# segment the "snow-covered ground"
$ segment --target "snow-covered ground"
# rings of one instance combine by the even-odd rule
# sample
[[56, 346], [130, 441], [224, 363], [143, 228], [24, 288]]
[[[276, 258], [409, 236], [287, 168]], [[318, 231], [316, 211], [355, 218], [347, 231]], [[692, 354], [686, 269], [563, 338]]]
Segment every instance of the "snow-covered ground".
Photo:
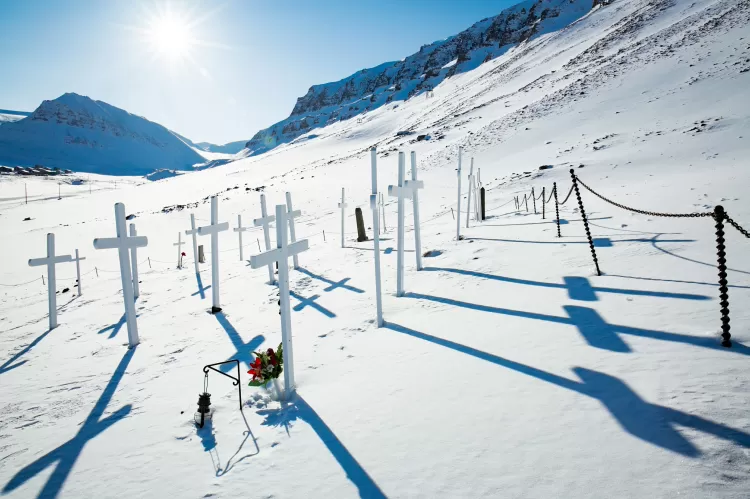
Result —
[[[516, 211], [512, 197], [557, 184], [561, 199], [570, 190], [570, 166], [590, 186], [624, 204], [653, 211], [704, 212], [721, 203], [736, 222], [749, 227], [750, 71], [750, 6], [747, 2], [699, 1], [654, 2], [633, 0], [602, 7], [567, 29], [540, 37], [473, 71], [448, 79], [430, 97], [389, 104], [366, 116], [310, 132], [316, 136], [220, 167], [154, 182], [89, 192], [82, 186], [67, 197], [17, 202], [25, 180], [30, 193], [46, 186], [44, 179], [0, 177], [0, 227], [5, 243], [0, 268], [0, 492], [11, 497], [666, 497], [747, 497], [750, 490], [750, 373], [747, 368], [750, 316], [750, 266], [745, 258], [748, 240], [727, 226], [729, 297], [734, 348], [721, 348], [714, 225], [710, 218], [660, 218], [625, 212], [582, 191], [603, 275], [596, 277], [574, 194], [560, 210], [562, 238], [557, 238], [549, 204], [545, 216]], [[223, 314], [211, 316], [210, 265], [204, 264], [197, 280], [190, 260], [178, 271], [174, 243], [194, 212], [202, 225], [209, 219], [208, 195], [220, 193], [220, 219], [233, 225], [260, 216], [258, 187], [275, 206], [289, 190], [302, 214], [296, 233], [311, 243], [291, 277], [297, 400], [284, 406], [246, 384], [250, 351], [279, 345], [277, 289], [266, 284], [266, 269], [253, 270], [239, 258], [236, 233], [221, 233], [220, 264]], [[361, 206], [367, 221], [371, 146], [379, 146], [379, 190], [396, 182], [397, 150], [415, 150], [425, 188], [420, 195], [423, 251], [434, 251], [415, 272], [410, 207], [407, 211], [406, 297], [395, 298], [395, 202], [389, 198], [382, 242], [385, 328], [375, 328], [372, 242], [356, 243], [352, 209]], [[116, 252], [93, 250], [92, 238], [114, 236], [113, 203], [122, 201], [150, 245], [139, 251], [141, 296], [137, 303], [141, 345], [128, 351]], [[27, 259], [45, 255], [44, 234], [54, 231], [59, 253], [82, 250], [83, 296], [75, 297], [73, 264], [58, 266], [59, 310], [60, 327], [47, 332], [46, 295], [39, 268], [28, 268]], [[457, 146], [465, 147], [464, 175], [472, 157], [487, 191], [487, 220], [464, 229], [465, 241], [454, 241]], [[208, 383], [215, 413], [212, 425], [197, 431], [192, 421], [205, 365], [234, 357], [242, 362], [243, 412], [231, 381], [213, 372]], [[338, 199], [343, 186], [350, 204], [345, 248], [340, 248]], [[245, 233], [245, 257], [258, 252], [259, 230]], [[432, 136], [428, 142], [394, 135], [407, 127]]]

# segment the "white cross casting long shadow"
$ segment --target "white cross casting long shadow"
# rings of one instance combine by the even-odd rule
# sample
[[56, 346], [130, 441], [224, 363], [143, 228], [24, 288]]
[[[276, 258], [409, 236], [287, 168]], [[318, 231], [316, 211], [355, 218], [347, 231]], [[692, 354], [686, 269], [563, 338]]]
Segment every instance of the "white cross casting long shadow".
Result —
[[677, 410], [644, 401], [634, 391], [618, 378], [596, 371], [574, 366], [573, 370], [581, 381], [572, 380], [517, 362], [442, 338], [437, 337], [396, 324], [385, 322], [384, 328], [430, 342], [495, 364], [581, 394], [599, 400], [624, 430], [635, 437], [659, 447], [689, 457], [698, 457], [702, 454], [700, 450], [674, 428], [677, 426], [688, 427], [737, 444], [750, 449], [750, 435], [739, 430], [691, 414], [687, 414]]
[[57, 497], [86, 444], [112, 425], [127, 416], [132, 408], [132, 404], [127, 404], [103, 419], [101, 419], [118, 386], [135, 352], [135, 348], [128, 350], [119, 363], [111, 378], [91, 412], [83, 423], [78, 432], [72, 439], [23, 468], [4, 486], [2, 493], [6, 494], [13, 491], [49, 467], [55, 465], [54, 470], [37, 497], [46, 499]]

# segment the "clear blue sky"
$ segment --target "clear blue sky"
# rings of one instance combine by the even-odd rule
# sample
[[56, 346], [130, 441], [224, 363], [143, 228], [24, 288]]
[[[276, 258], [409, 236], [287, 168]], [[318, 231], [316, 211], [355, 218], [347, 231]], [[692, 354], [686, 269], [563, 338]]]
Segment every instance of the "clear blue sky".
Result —
[[[515, 0], [237, 0], [216, 1], [116, 0], [0, 0], [0, 109], [33, 111], [43, 99], [53, 99], [66, 92], [74, 92], [104, 101], [160, 123], [194, 141], [224, 142], [249, 139], [256, 131], [288, 116], [295, 102], [311, 85], [341, 79], [360, 69], [403, 58], [419, 49], [421, 45], [458, 33], [480, 19], [497, 14]], [[157, 35], [164, 18], [188, 20], [195, 24], [188, 30], [183, 29], [185, 21], [173, 21], [181, 26], [176, 37]], [[191, 41], [187, 49], [170, 45], [186, 33]]]

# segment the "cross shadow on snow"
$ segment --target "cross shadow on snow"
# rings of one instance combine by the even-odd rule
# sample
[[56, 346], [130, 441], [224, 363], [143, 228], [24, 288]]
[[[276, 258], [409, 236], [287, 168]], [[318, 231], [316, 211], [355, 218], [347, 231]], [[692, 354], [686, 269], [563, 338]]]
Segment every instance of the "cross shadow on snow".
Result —
[[365, 291], [359, 288], [346, 284], [351, 278], [345, 278], [338, 281], [334, 281], [319, 274], [315, 274], [309, 270], [301, 267], [296, 270], [314, 279], [319, 280], [329, 285], [330, 286], [324, 289], [325, 292], [329, 292], [339, 288], [358, 293], [365, 293]]
[[0, 374], [3, 374], [12, 370], [19, 367], [27, 362], [27, 360], [23, 360], [15, 364], [12, 364], [15, 362], [22, 356], [24, 355], [45, 338], [53, 329], [49, 329], [43, 333], [22, 349], [15, 354], [13, 356], [0, 366]]
[[320, 296], [316, 294], [308, 298], [306, 298], [293, 291], [290, 290], [290, 296], [298, 300], [300, 303], [293, 307], [293, 311], [302, 311], [307, 305], [313, 308], [324, 315], [329, 318], [335, 318], [336, 314], [330, 310], [315, 302]]
[[298, 393], [292, 403], [283, 404], [280, 409], [264, 410], [257, 411], [258, 414], [265, 417], [262, 425], [277, 427], [282, 426], [286, 429], [287, 434], [291, 436], [289, 429], [298, 419], [308, 423], [347, 475], [347, 478], [357, 487], [360, 498], [387, 498], [375, 482], [330, 428]]
[[198, 287], [198, 291], [190, 295], [193, 296], [200, 295], [200, 299], [205, 299], [205, 290], [210, 289], [212, 285], [210, 285], [206, 287], [203, 286], [202, 279], [200, 273], [196, 273], [196, 278]]
[[725, 348], [721, 346], [717, 337], [703, 337], [655, 330], [651, 330], [607, 323], [594, 309], [575, 306], [563, 306], [569, 317], [563, 317], [476, 304], [442, 297], [407, 292], [404, 297], [423, 300], [480, 311], [510, 316], [544, 321], [572, 326], [576, 328], [590, 346], [611, 351], [625, 353], [631, 352], [629, 345], [622, 339], [620, 335], [630, 335], [658, 340], [675, 342], [730, 353], [744, 355], [750, 355], [750, 348], [738, 342], [734, 342], [732, 348]]
[[[248, 342], [246, 344], [238, 332], [221, 311], [213, 315], [224, 330], [235, 348], [237, 352], [229, 359], [236, 359], [245, 364], [248, 368], [253, 361], [252, 354], [265, 340], [264, 335], [257, 335]], [[218, 368], [223, 372], [228, 372], [235, 367], [231, 364], [223, 364]]]
[[709, 296], [691, 294], [662, 292], [591, 286], [590, 282], [586, 277], [568, 276], [563, 277], [563, 283], [553, 283], [506, 277], [485, 273], [460, 269], [440, 267], [424, 267], [424, 271], [453, 273], [468, 276], [516, 284], [567, 290], [569, 299], [584, 301], [598, 301], [597, 293], [610, 293], [634, 296], [640, 296], [694, 300], [710, 300]]
[[694, 458], [701, 456], [701, 451], [686, 438], [677, 431], [676, 426], [688, 427], [737, 444], [750, 449], [750, 435], [739, 430], [693, 415], [645, 401], [622, 381], [617, 378], [604, 373], [580, 367], [572, 368], [580, 381], [569, 379], [523, 364], [461, 344], [411, 329], [397, 324], [386, 322], [384, 328], [454, 350], [540, 380], [598, 400], [608, 411], [620, 426], [624, 430], [633, 436], [654, 445], [684, 456]]
[[54, 469], [37, 497], [46, 499], [57, 497], [86, 444], [115, 423], [128, 416], [132, 408], [130, 404], [124, 406], [112, 413], [108, 417], [102, 418], [136, 350], [135, 348], [128, 350], [120, 361], [113, 374], [93, 408], [73, 438], [20, 470], [3, 488], [3, 494], [10, 493], [54, 464]]
[[126, 316], [127, 315], [123, 314], [117, 323], [107, 326], [99, 330], [96, 334], [101, 334], [111, 330], [109, 337], [110, 340], [115, 337], [119, 332], [122, 327], [126, 322]]

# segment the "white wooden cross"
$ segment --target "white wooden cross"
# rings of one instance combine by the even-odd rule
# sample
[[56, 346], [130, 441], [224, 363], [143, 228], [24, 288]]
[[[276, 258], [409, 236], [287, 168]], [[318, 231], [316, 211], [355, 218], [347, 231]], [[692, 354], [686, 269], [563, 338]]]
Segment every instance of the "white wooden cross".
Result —
[[250, 229], [247, 227], [243, 227], [242, 224], [241, 215], [238, 214], [238, 227], [233, 229], [233, 231], [238, 233], [239, 241], [239, 251], [240, 261], [244, 261], [243, 253], [242, 232], [248, 231]]
[[185, 230], [185, 235], [192, 235], [192, 240], [194, 259], [194, 265], [196, 274], [199, 274], [199, 260], [198, 253], [197, 236], [198, 230], [195, 223], [195, 216], [192, 212], [190, 216], [191, 220], [191, 230]]
[[228, 230], [229, 226], [228, 222], [218, 223], [218, 200], [217, 196], [211, 196], [211, 224], [207, 226], [198, 227], [198, 235], [202, 236], [211, 235], [211, 250], [212, 282], [212, 295], [213, 299], [212, 314], [221, 312], [219, 288], [219, 251], [218, 236], [219, 232]]
[[341, 198], [341, 202], [337, 205], [341, 210], [341, 247], [344, 248], [345, 244], [345, 210], [348, 205], [345, 201], [345, 189], [346, 188], [342, 187]]
[[48, 281], [47, 279], [48, 291], [49, 323], [50, 330], [57, 327], [56, 290], [56, 272], [55, 267], [56, 263], [72, 262], [72, 255], [55, 255], [55, 238], [53, 233], [47, 233], [47, 258], [28, 259], [28, 265], [33, 267], [38, 266], [47, 266]]
[[[115, 203], [116, 238], [98, 238], [93, 241], [94, 249], [118, 249], [121, 276], [126, 320], [128, 332], [129, 344], [131, 348], [139, 344], [139, 338], [137, 326], [133, 285], [131, 274], [130, 254], [129, 249], [148, 246], [148, 240], [146, 236], [134, 237], [128, 237], [126, 229], [125, 208], [123, 203]], [[136, 232], [131, 224], [131, 233]]]
[[469, 228], [469, 224], [471, 209], [471, 205], [473, 185], [474, 158], [472, 156], [470, 164], [470, 171], [468, 179], [469, 185], [467, 202], [466, 219], [466, 227]]
[[[375, 277], [376, 299], [377, 327], [383, 327], [383, 322], [381, 287], [381, 272], [380, 261], [379, 238], [379, 205], [382, 206], [382, 193], [378, 196], [377, 185], [377, 152], [375, 146], [371, 150], [371, 164], [372, 192], [370, 199], [370, 207], [372, 211], [373, 217], [374, 249]], [[377, 202], [380, 197], [380, 203]]]
[[472, 187], [474, 191], [474, 203], [475, 221], [481, 221], [480, 214], [480, 199], [479, 188], [478, 177], [474, 177], [472, 180]]
[[286, 219], [287, 205], [276, 205], [276, 226], [277, 248], [258, 255], [251, 256], [250, 264], [253, 269], [258, 268], [278, 262], [279, 274], [279, 292], [282, 339], [284, 354], [284, 373], [285, 399], [289, 400], [295, 389], [290, 300], [288, 258], [308, 249], [308, 240], [303, 240], [287, 244]]
[[412, 188], [407, 188], [404, 186], [405, 166], [405, 154], [399, 151], [398, 164], [398, 186], [388, 185], [388, 192], [389, 196], [398, 198], [398, 210], [397, 215], [398, 221], [397, 244], [397, 291], [396, 296], [403, 296], [404, 292], [404, 232], [404, 199], [411, 199], [414, 191]]
[[182, 268], [182, 252], [181, 247], [184, 243], [182, 242], [181, 237], [182, 233], [178, 231], [178, 242], [172, 244], [177, 247], [178, 255], [177, 264], [177, 268]]
[[[474, 221], [480, 221], [480, 198], [479, 189], [480, 185], [479, 176], [479, 168], [477, 168], [477, 175], [470, 175], [470, 188], [473, 192], [473, 201]], [[473, 169], [474, 157], [471, 160], [472, 169]]]
[[[139, 278], [138, 271], [137, 250], [137, 246], [131, 246], [130, 250], [131, 256], [132, 277], [133, 281], [133, 289], [134, 299], [137, 299], [139, 296]], [[130, 237], [132, 238], [137, 237], [137, 231], [134, 223], [131, 223], [129, 229], [130, 227]]]
[[[295, 228], [295, 223], [294, 219], [301, 216], [301, 210], [293, 210], [291, 196], [291, 192], [286, 192], [286, 197], [287, 207], [286, 218], [288, 222], [289, 226], [290, 242], [293, 243], [297, 242]], [[299, 263], [297, 254], [293, 254], [294, 269], [299, 269]]]
[[78, 289], [78, 295], [80, 296], [82, 293], [82, 289], [80, 269], [80, 261], [85, 260], [87, 259], [84, 256], [83, 258], [79, 257], [79, 251], [77, 248], [75, 251], [75, 257], [73, 260], [76, 264], [77, 281]]
[[383, 228], [383, 232], [386, 232], [387, 230], [385, 215], [385, 208], [384, 195], [381, 191], [379, 194], [380, 200], [380, 205], [382, 213]]
[[411, 151], [411, 180], [405, 180], [404, 184], [407, 189], [412, 189], [413, 193], [412, 195], [413, 209], [414, 224], [415, 246], [417, 271], [422, 270], [421, 236], [419, 212], [419, 205], [418, 190], [424, 188], [424, 182], [417, 179], [417, 171], [416, 152]]
[[[261, 207], [261, 213], [262, 217], [258, 219], [254, 219], [253, 223], [255, 227], [261, 226], [263, 227], [264, 239], [266, 251], [270, 251], [271, 247], [269, 229], [270, 223], [275, 221], [275, 215], [268, 216], [267, 211], [265, 195], [261, 193], [260, 197]], [[274, 275], [273, 264], [269, 262], [268, 266], [269, 280], [269, 284], [274, 284], [275, 280]]]
[[460, 233], [460, 228], [461, 224], [460, 219], [461, 181], [462, 157], [462, 147], [459, 147], [458, 152], [458, 166], [457, 170], [458, 184], [458, 190], [457, 213], [456, 219], [457, 223], [457, 235], [456, 239], [458, 242], [461, 238]]

